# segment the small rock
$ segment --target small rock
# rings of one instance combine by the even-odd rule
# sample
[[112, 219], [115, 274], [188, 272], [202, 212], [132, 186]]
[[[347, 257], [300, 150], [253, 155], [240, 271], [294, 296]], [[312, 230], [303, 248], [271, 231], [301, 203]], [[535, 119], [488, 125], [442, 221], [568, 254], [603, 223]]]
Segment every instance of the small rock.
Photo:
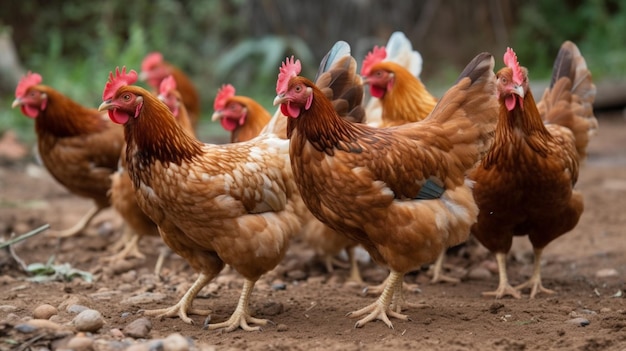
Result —
[[606, 269], [602, 269], [596, 272], [595, 276], [598, 278], [605, 278], [618, 276], [619, 274], [617, 270], [612, 268], [608, 268]]
[[67, 344], [67, 348], [76, 351], [89, 351], [93, 350], [93, 339], [90, 338], [84, 335], [77, 335], [72, 338], [72, 340], [71, 338]]
[[99, 311], [91, 309], [89, 309], [79, 313], [71, 322], [74, 327], [79, 331], [91, 332], [95, 332], [101, 328], [104, 324], [104, 320], [103, 317]]
[[307, 278], [307, 273], [301, 270], [297, 269], [295, 270], [294, 270], [287, 272], [286, 276], [291, 279], [298, 280], [303, 280]]
[[58, 310], [54, 306], [47, 304], [43, 304], [36, 307], [33, 311], [33, 318], [38, 319], [48, 319], [52, 316], [57, 314]]
[[278, 279], [279, 280], [274, 281], [271, 286], [272, 290], [285, 290], [287, 286], [286, 285], [283, 281]]
[[189, 351], [190, 347], [189, 341], [179, 333], [175, 333], [169, 335], [162, 341], [163, 351]]
[[121, 275], [120, 278], [124, 283], [132, 283], [137, 281], [137, 271], [133, 270], [131, 270]]
[[125, 336], [121, 330], [117, 328], [112, 328], [109, 332], [109, 333], [113, 338], [118, 339], [123, 339]]
[[122, 300], [121, 303], [124, 304], [136, 305], [137, 304], [144, 304], [151, 303], [157, 301], [161, 301], [167, 298], [166, 294], [160, 293], [156, 293], [146, 292]]
[[18, 309], [17, 308], [16, 306], [8, 305], [0, 305], [0, 312], [7, 313], [14, 312]]
[[612, 309], [611, 308], [607, 308], [605, 307], [600, 309], [600, 313], [608, 313], [612, 311]]
[[497, 314], [499, 310], [505, 307], [504, 304], [497, 302], [495, 302], [491, 304], [489, 308], [490, 313], [495, 314]]
[[584, 327], [590, 324], [589, 320], [585, 318], [579, 317], [578, 318], [574, 318], [566, 321], [566, 323], [573, 324], [579, 326]]
[[114, 263], [114, 264], [110, 266], [112, 269], [114, 274], [120, 274], [125, 273], [131, 270], [136, 266], [136, 262], [132, 261], [123, 260], [119, 260]]
[[160, 350], [159, 345], [152, 345], [148, 343], [141, 343], [139, 344], [134, 344], [126, 348], [125, 351], [145, 351]]
[[284, 332], [289, 330], [287, 329], [289, 329], [287, 325], [283, 324], [278, 324], [277, 327], [277, 331], [280, 332]]
[[479, 266], [470, 270], [468, 274], [468, 278], [472, 280], [490, 280], [492, 276], [492, 274], [489, 269], [486, 268], [481, 266]]
[[101, 300], [99, 301], [106, 300], [118, 299], [120, 294], [121, 296], [121, 292], [116, 290], [102, 290], [104, 291], [99, 291], [88, 295], [90, 297], [95, 300]]
[[151, 330], [152, 326], [151, 321], [146, 318], [140, 318], [130, 323], [123, 328], [123, 333], [128, 336], [138, 339], [139, 338], [147, 338]]
[[309, 276], [307, 279], [307, 283], [319, 285], [324, 284], [327, 277], [324, 275], [321, 275], [317, 276]]
[[284, 312], [284, 307], [282, 303], [276, 302], [266, 302], [262, 307], [262, 315], [275, 316], [280, 314]]
[[32, 319], [21, 324], [15, 325], [15, 329], [23, 333], [29, 333], [43, 329], [48, 330], [56, 331], [64, 329], [60, 324], [50, 321], [46, 319]]
[[89, 309], [89, 308], [83, 305], [75, 304], [71, 304], [73, 305], [69, 305], [66, 310], [68, 313], [77, 314]]

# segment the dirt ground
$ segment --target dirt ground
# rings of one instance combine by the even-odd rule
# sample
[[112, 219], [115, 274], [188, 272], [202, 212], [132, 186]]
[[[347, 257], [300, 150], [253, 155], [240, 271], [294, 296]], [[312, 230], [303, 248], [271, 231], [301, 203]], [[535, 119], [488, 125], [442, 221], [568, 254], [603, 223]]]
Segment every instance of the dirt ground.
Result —
[[[462, 249], [449, 254], [448, 263], [457, 267], [449, 273], [464, 279], [460, 284], [430, 284], [426, 269], [406, 276], [406, 282], [419, 284], [419, 291], [407, 294], [408, 302], [426, 302], [430, 307], [406, 309], [411, 321], [393, 320], [394, 330], [377, 320], [358, 329], [346, 314], [373, 302], [376, 297], [362, 295], [362, 286], [345, 282], [348, 271], [340, 267], [329, 275], [307, 246], [295, 241], [282, 265], [260, 279], [252, 295], [250, 310], [254, 316], [274, 321], [261, 332], [245, 332], [240, 329], [231, 333], [203, 330], [204, 316], [191, 316], [196, 324], [189, 325], [176, 318], [160, 319], [149, 317], [153, 324], [148, 338], [161, 338], [176, 332], [193, 339], [196, 345], [212, 345], [218, 350], [509, 350], [626, 350], [626, 282], [624, 278], [626, 271], [626, 121], [621, 113], [600, 116], [600, 130], [589, 146], [589, 158], [581, 170], [577, 187], [585, 196], [585, 211], [577, 227], [548, 246], [543, 259], [544, 286], [556, 291], [555, 295], [541, 294], [531, 301], [526, 293], [521, 300], [506, 298], [498, 300], [482, 297], [480, 292], [494, 290], [497, 285], [493, 256], [478, 248]], [[69, 322], [74, 316], [62, 308], [65, 300], [71, 298], [102, 313], [107, 323], [92, 338], [114, 340], [113, 328], [121, 329], [142, 316], [142, 310], [166, 307], [176, 303], [197, 276], [181, 258], [171, 255], [166, 259], [161, 280], [151, 273], [162, 244], [159, 238], [149, 238], [141, 242], [141, 249], [147, 256], [145, 260], [133, 259], [128, 264], [112, 267], [101, 263], [102, 258], [111, 254], [110, 246], [121, 234], [121, 221], [111, 209], [101, 214], [83, 235], [65, 240], [50, 239], [43, 233], [14, 246], [15, 253], [27, 264], [38, 262], [68, 263], [71, 267], [93, 273], [94, 281], [89, 283], [78, 277], [70, 281], [33, 282], [13, 264], [6, 250], [0, 253], [0, 326], [0, 338], [28, 338], [7, 329], [19, 318], [31, 317], [34, 307], [45, 303], [61, 308], [53, 320], [58, 323]], [[6, 238], [13, 232], [21, 234], [46, 223], [58, 229], [69, 227], [91, 206], [90, 202], [71, 196], [30, 159], [4, 164], [0, 169], [0, 233]], [[226, 271], [200, 293], [193, 306], [212, 310], [211, 322], [225, 321], [235, 308], [243, 281], [234, 273]], [[515, 241], [509, 260], [509, 276], [515, 285], [530, 277], [532, 253], [526, 237]], [[378, 284], [385, 276], [385, 270], [367, 262], [360, 263], [367, 284]], [[131, 296], [145, 296], [147, 291], [153, 293], [147, 302], [128, 302]], [[477, 266], [491, 269], [491, 275], [475, 274]], [[587, 326], [571, 323], [576, 317], [588, 320]], [[9, 349], [10, 345], [0, 341], [0, 349]]]

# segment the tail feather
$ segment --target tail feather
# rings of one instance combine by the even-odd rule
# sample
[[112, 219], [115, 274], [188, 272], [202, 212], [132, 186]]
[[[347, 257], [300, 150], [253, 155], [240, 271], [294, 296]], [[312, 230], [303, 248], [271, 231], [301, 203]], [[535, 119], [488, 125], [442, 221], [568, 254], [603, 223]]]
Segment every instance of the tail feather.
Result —
[[[349, 44], [343, 41], [337, 41], [321, 61], [320, 66], [315, 79], [315, 83], [332, 103], [338, 114], [343, 118], [355, 123], [363, 123], [365, 120], [365, 111], [362, 105], [364, 93], [362, 79], [357, 72], [357, 62], [351, 55], [351, 50]], [[277, 109], [270, 121], [261, 133], [273, 133], [278, 135], [282, 138], [287, 138], [286, 133], [287, 119], [281, 112], [280, 108]]]
[[575, 136], [577, 151], [581, 160], [586, 157], [586, 149], [591, 136], [597, 131], [598, 123], [593, 111], [593, 105], [596, 94], [596, 87], [592, 80], [591, 73], [588, 69], [584, 58], [575, 44], [570, 41], [564, 41], [554, 62], [552, 80], [549, 88], [547, 88], [541, 100], [537, 106], [545, 124], [557, 124], [569, 128]]
[[363, 123], [365, 119], [365, 111], [362, 106], [364, 93], [362, 79], [357, 72], [357, 61], [351, 56], [350, 47], [346, 42], [338, 41], [331, 49], [321, 62], [319, 70], [315, 80], [315, 84], [326, 96], [332, 102], [335, 109], [341, 117], [355, 123]]
[[456, 84], [449, 89], [439, 101], [431, 113], [423, 122], [441, 129], [453, 146], [451, 152], [463, 165], [464, 169], [469, 169], [486, 154], [492, 144], [498, 117], [499, 107], [496, 95], [496, 84], [495, 75], [493, 70], [495, 62], [493, 56], [488, 53], [480, 53], [466, 67], [459, 77]]
[[396, 62], [404, 67], [416, 77], [420, 76], [422, 70], [423, 60], [421, 55], [418, 51], [414, 50], [410, 41], [403, 32], [397, 31], [392, 34], [386, 46], [387, 54], [386, 60]]

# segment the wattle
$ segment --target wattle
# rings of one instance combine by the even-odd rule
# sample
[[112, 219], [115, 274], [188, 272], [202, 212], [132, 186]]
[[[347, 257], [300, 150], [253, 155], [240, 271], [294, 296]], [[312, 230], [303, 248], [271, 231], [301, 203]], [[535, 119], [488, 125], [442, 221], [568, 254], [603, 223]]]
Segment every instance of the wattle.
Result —
[[237, 121], [227, 118], [222, 118], [220, 121], [223, 128], [228, 131], [234, 131], [238, 124]]
[[511, 95], [506, 96], [504, 101], [505, 103], [505, 105], [508, 111], [512, 111], [515, 107], [517, 99], [516, 100], [516, 95], [511, 94]]
[[22, 105], [21, 108], [22, 113], [26, 116], [30, 118], [35, 118], [37, 117], [39, 113], [39, 109], [35, 107], [28, 105]]
[[283, 114], [289, 117], [295, 118], [299, 117], [300, 113], [300, 108], [297, 106], [292, 106], [292, 104], [288, 102], [280, 105], [281, 111]]
[[374, 97], [378, 98], [382, 98], [385, 94], [386, 93], [386, 89], [376, 86], [372, 85], [370, 87], [370, 94]]
[[113, 109], [108, 111], [109, 118], [115, 123], [119, 124], [123, 124], [127, 123], [130, 118], [130, 116], [126, 113], [117, 109]]

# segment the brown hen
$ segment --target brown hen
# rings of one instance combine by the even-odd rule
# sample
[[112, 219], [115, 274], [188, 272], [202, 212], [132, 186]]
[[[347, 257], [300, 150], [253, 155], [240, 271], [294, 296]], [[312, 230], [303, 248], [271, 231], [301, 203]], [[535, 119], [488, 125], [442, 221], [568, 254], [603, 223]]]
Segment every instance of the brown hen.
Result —
[[[497, 73], [498, 98], [500, 103], [500, 113], [493, 147], [470, 176], [475, 182], [474, 195], [480, 210], [477, 222], [472, 228], [472, 234], [487, 248], [496, 255], [499, 271], [499, 285], [495, 291], [482, 294], [499, 298], [509, 295], [519, 299], [521, 289], [530, 288], [530, 298], [534, 298], [538, 292], [554, 293], [542, 286], [540, 260], [544, 248], [551, 242], [575, 227], [583, 211], [583, 199], [581, 194], [574, 189], [578, 176], [580, 161], [584, 158], [589, 136], [598, 126], [592, 107], [596, 90], [585, 62], [578, 49], [572, 42], [568, 41], [562, 45], [555, 61], [552, 80], [540, 103], [536, 105], [528, 80], [527, 70], [519, 65], [515, 53], [509, 48], [503, 58], [506, 66]], [[533, 274], [527, 282], [514, 288], [509, 284], [506, 268], [506, 256], [511, 247], [513, 236], [528, 235], [535, 253]]]

